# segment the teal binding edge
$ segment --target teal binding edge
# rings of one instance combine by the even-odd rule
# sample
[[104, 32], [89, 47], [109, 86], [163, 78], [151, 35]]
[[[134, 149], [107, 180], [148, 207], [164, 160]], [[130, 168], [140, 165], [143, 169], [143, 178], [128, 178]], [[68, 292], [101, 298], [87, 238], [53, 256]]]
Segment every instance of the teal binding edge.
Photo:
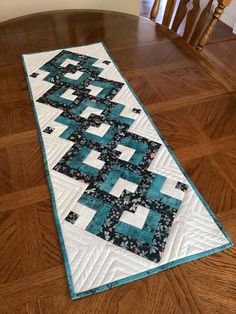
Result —
[[[36, 122], [39, 139], [42, 150], [44, 165], [49, 188], [55, 222], [63, 256], [69, 290], [72, 301], [73, 300], [77, 299], [107, 290], [108, 289], [112, 288], [152, 275], [181, 264], [213, 254], [229, 248], [233, 245], [233, 242], [204, 199], [184, 170], [166, 141], [163, 137], [161, 133], [157, 128], [151, 118], [147, 110], [139, 99], [126, 79], [118, 67], [118, 66], [103, 42], [97, 42], [92, 44], [76, 46], [51, 50], [50, 51], [60, 50], [93, 45], [94, 44], [102, 44], [105, 50], [120, 74], [128, 86], [133, 95], [141, 106], [155, 130], [162, 140], [172, 157], [173, 157], [179, 168], [199, 198], [202, 203], [206, 208], [208, 212], [225, 237], [228, 241], [228, 243], [210, 250], [179, 259], [157, 267], [153, 269], [136, 274], [93, 289], [78, 293], [75, 292], [73, 282], [71, 271], [67, 254], [63, 235], [58, 215], [53, 187], [50, 176], [46, 154], [40, 127], [37, 115], [34, 101], [26, 67], [24, 59], [24, 55], [27, 55], [22, 53], [21, 57], [28, 87], [34, 115]], [[38, 54], [41, 52], [29, 53], [28, 55]], [[48, 52], [46, 50], [40, 53]]]

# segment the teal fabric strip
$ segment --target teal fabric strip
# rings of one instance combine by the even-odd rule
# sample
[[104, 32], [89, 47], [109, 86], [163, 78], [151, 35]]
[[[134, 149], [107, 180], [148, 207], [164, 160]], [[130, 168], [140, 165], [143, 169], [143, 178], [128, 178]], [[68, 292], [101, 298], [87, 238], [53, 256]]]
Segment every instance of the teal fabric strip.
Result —
[[154, 235], [146, 230], [141, 230], [141, 229], [126, 223], [121, 221], [120, 221], [116, 224], [115, 229], [115, 231], [126, 236], [130, 236], [130, 237], [139, 241], [147, 243], [151, 243]]
[[104, 181], [100, 186], [100, 190], [102, 190], [108, 193], [109, 193], [112, 188], [120, 177], [128, 181], [138, 184], [141, 182], [141, 177], [139, 174], [132, 172], [129, 170], [122, 168], [118, 166], [113, 166], [110, 171], [108, 175]]
[[143, 229], [148, 231], [152, 233], [153, 233], [157, 226], [160, 220], [161, 216], [161, 215], [158, 211], [150, 209], [148, 215], [144, 224], [144, 225]]
[[[68, 52], [69, 53], [67, 53], [60, 57], [55, 61], [55, 66], [52, 67], [51, 65], [47, 64], [46, 64], [39, 69], [47, 71], [52, 72], [44, 78], [45, 81], [49, 81], [50, 82], [53, 77], [57, 74], [58, 74], [58, 68], [66, 59], [70, 59], [78, 62], [82, 59], [80, 58], [82, 57], [73, 55]], [[99, 59], [93, 58], [88, 60], [87, 60], [83, 66], [85, 68], [89, 70], [92, 70], [99, 73], [104, 69], [93, 66], [93, 63], [97, 61]], [[70, 84], [75, 84], [75, 85], [85, 80], [88, 76], [88, 75], [89, 74], [85, 73], [77, 80], [73, 80], [66, 77], [62, 78], [62, 81], [72, 83]]]
[[155, 198], [160, 197], [160, 191], [166, 180], [166, 177], [165, 177], [161, 175], [156, 175], [153, 181], [152, 182], [147, 194], [147, 197], [152, 200], [157, 199]]

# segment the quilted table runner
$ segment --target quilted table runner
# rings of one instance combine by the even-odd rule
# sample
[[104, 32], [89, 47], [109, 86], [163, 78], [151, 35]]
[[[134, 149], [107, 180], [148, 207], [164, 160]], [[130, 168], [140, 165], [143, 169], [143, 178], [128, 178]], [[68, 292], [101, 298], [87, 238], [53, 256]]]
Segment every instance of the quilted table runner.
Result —
[[23, 60], [27, 77], [40, 137], [48, 182], [51, 194], [54, 215], [64, 259], [71, 298], [75, 299], [123, 284], [158, 272], [167, 268], [217, 252], [231, 246], [231, 241], [200, 194], [184, 172], [142, 105], [128, 84], [102, 43], [57, 50], [47, 52], [24, 55]]

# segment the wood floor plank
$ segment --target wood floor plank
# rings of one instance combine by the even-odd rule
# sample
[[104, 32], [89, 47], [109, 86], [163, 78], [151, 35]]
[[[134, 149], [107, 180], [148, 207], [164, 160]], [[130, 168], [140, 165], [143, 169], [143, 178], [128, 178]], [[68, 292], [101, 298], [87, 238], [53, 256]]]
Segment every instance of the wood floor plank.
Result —
[[41, 254], [43, 257], [43, 264], [45, 269], [54, 267], [63, 264], [63, 262], [60, 248], [59, 241], [53, 216], [51, 203], [48, 199], [47, 201], [39, 202], [35, 204], [35, 210], [37, 210], [38, 222], [38, 227], [40, 235]]
[[21, 305], [17, 304], [18, 305], [2, 305], [1, 308], [1, 314], [28, 314], [27, 307], [27, 305], [25, 304]]
[[156, 103], [146, 102], [147, 103], [144, 102], [145, 106], [147, 107], [148, 111], [151, 115], [154, 114], [173, 110], [185, 107], [190, 107], [195, 104], [207, 101], [210, 101], [219, 97], [220, 96], [232, 96], [232, 94], [223, 90], [219, 90], [213, 91], [209, 93], [208, 91], [205, 93], [198, 95], [195, 96], [189, 95], [175, 99], [160, 101]]
[[154, 122], [158, 129], [160, 130], [164, 137], [168, 142], [172, 149], [182, 148], [186, 146], [190, 146], [196, 144], [202, 144], [205, 140], [202, 135], [190, 121], [190, 117], [187, 111], [183, 108], [163, 113], [158, 113], [152, 116]]
[[63, 265], [58, 266], [38, 273], [30, 276], [25, 276], [24, 279], [17, 280], [13, 282], [1, 285], [0, 286], [0, 298], [3, 298], [14, 293], [18, 293], [21, 290], [28, 290], [29, 294], [30, 293], [32, 292], [30, 291], [33, 287], [37, 287], [41, 285], [53, 282], [62, 278], [64, 278], [65, 272]]
[[178, 160], [181, 161], [189, 160], [210, 155], [227, 150], [232, 150], [235, 144], [236, 138], [235, 136], [228, 136], [230, 137], [221, 138], [213, 141], [209, 141], [201, 144], [194, 144], [190, 146], [181, 147], [176, 149], [174, 149], [175, 154]]
[[212, 139], [217, 139], [223, 137], [232, 135], [236, 135], [236, 123], [235, 125], [236, 117], [236, 98], [232, 95], [224, 95], [219, 97], [219, 96], [208, 101], [204, 101], [194, 104], [196, 105], [188, 107], [188, 112], [190, 112], [191, 116], [195, 119], [200, 128]]
[[191, 178], [209, 205], [215, 213], [232, 209], [236, 206], [236, 192], [233, 187], [231, 187], [228, 181], [218, 170], [218, 166], [215, 165], [214, 160], [211, 159], [211, 156], [207, 156], [198, 158], [182, 162], [182, 165], [187, 173]]
[[215, 65], [215, 66], [218, 70], [221, 76], [222, 76], [231, 84], [235, 91], [236, 87], [236, 70], [235, 72], [236, 64], [236, 60], [235, 56], [236, 48], [236, 39], [232, 40], [219, 42], [206, 46], [206, 48], [203, 52], [203, 56], [210, 62]]
[[[217, 163], [218, 163], [218, 167], [222, 174], [223, 173], [229, 179], [231, 186], [235, 188], [236, 190], [236, 184], [235, 180], [236, 176], [236, 145], [233, 145], [235, 146], [231, 146], [228, 150], [223, 150], [215, 154], [214, 157]], [[236, 139], [235, 137], [234, 144], [236, 143]]]
[[20, 251], [19, 249], [20, 258], [22, 261], [22, 270], [23, 276], [29, 276], [36, 273], [40, 272], [44, 270], [44, 260], [42, 252], [43, 251], [42, 242], [38, 216], [36, 207], [31, 205], [32, 206], [26, 206], [18, 209], [15, 213], [16, 217], [16, 221], [18, 240], [20, 244]]
[[20, 145], [26, 143], [35, 142], [39, 143], [38, 135], [37, 132], [36, 128], [33, 130], [24, 132], [16, 133], [11, 135], [5, 136], [0, 137], [0, 148], [9, 147], [13, 145], [13, 146], [18, 144]]
[[43, 165], [43, 161], [41, 148], [38, 142], [30, 143], [26, 143], [19, 145], [13, 145], [7, 148], [10, 171], [10, 179], [12, 183], [12, 191], [18, 191], [29, 188], [39, 185], [45, 184], [46, 182]]
[[[52, 297], [47, 297], [49, 298], [42, 298], [38, 300], [31, 302], [30, 302], [26, 304], [27, 312], [29, 314], [44, 314], [59, 313], [54, 305], [53, 301], [52, 303], [51, 301]], [[68, 309], [67, 309], [67, 313], [71, 313], [71, 310], [68, 311]]]
[[46, 184], [38, 186], [31, 188], [26, 189], [16, 192], [15, 192], [4, 194], [0, 197], [0, 212], [6, 211], [11, 209], [15, 209], [19, 207], [23, 207], [24, 206], [33, 204], [40, 201], [49, 199], [50, 196], [48, 187]]
[[7, 149], [3, 148], [0, 148], [0, 178], [1, 176], [0, 185], [0, 196], [3, 194], [9, 193], [12, 191], [12, 187], [11, 183], [8, 178], [10, 177], [10, 167], [8, 157]]
[[[182, 272], [181, 267], [177, 267], [170, 272], [166, 272], [166, 274], [165, 275], [169, 283], [169, 287], [173, 294], [175, 295], [176, 301], [180, 306], [182, 313], [204, 313], [200, 300], [196, 294], [194, 292], [191, 286], [188, 284], [187, 277], [183, 271]], [[175, 292], [178, 291], [178, 293]], [[185, 297], [188, 296], [187, 298]]]
[[193, 98], [200, 95], [209, 96], [215, 91], [220, 91], [225, 92], [225, 88], [223, 87], [208, 74], [205, 69], [194, 62], [186, 60], [179, 60], [178, 62], [166, 63], [156, 67], [148, 68], [145, 72], [145, 77], [152, 81], [156, 88], [157, 92], [161, 92], [165, 96], [165, 100], [170, 100], [185, 97], [192, 95]]
[[0, 214], [0, 284], [10, 283], [23, 277], [22, 268], [21, 257], [19, 253], [21, 245], [20, 239], [19, 239], [17, 231], [15, 212], [11, 211], [7, 211]]
[[137, 95], [144, 104], [153, 104], [159, 103], [159, 102], [164, 100], [166, 98], [160, 92], [158, 93], [157, 94], [156, 89], [147, 79], [140, 71], [129, 71], [127, 72], [126, 73], [126, 78], [129, 82], [134, 90], [135, 90]]
[[0, 133], [1, 137], [9, 135], [26, 131], [31, 131], [36, 129], [36, 124], [34, 118], [32, 107], [32, 105], [29, 100], [25, 101], [24, 100], [20, 100], [18, 101], [14, 101], [6, 102], [3, 104], [5, 105], [0, 107], [0, 113], [2, 120], [2, 122], [0, 126]]

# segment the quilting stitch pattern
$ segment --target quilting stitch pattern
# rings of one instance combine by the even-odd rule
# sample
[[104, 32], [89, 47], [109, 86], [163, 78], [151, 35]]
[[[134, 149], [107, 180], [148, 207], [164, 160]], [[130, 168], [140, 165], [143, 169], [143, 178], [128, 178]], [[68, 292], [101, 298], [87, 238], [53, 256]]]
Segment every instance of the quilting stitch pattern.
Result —
[[[102, 291], [109, 288], [153, 274], [176, 265], [220, 251], [232, 245], [230, 240], [197, 190], [178, 166], [175, 158], [165, 142], [154, 127], [143, 106], [138, 100], [106, 51], [102, 42], [92, 45], [70, 48], [66, 50], [98, 59], [92, 66], [103, 69], [98, 77], [118, 82], [123, 85], [118, 93], [111, 99], [112, 103], [125, 105], [119, 115], [134, 120], [126, 131], [159, 144], [158, 152], [146, 170], [158, 176], [161, 183], [161, 176], [166, 178], [160, 192], [181, 201], [181, 205], [171, 227], [163, 254], [160, 250], [161, 259], [159, 263], [150, 260], [112, 243], [86, 230], [97, 211], [78, 202], [90, 184], [83, 179], [76, 179], [53, 169], [63, 158], [76, 142], [66, 139], [66, 134], [72, 131], [68, 125], [55, 120], [63, 119], [66, 123], [65, 117], [60, 117], [64, 110], [36, 101], [56, 84], [43, 79], [51, 72], [41, 70], [42, 66], [59, 54], [60, 50], [24, 55], [24, 63], [28, 78], [29, 87], [34, 105], [34, 111], [39, 129], [47, 177], [52, 196], [52, 202], [54, 214], [65, 263], [71, 296], [74, 299]], [[150, 210], [142, 205], [137, 205], [134, 212], [124, 210], [118, 221], [136, 227], [139, 231], [143, 229]], [[120, 177], [108, 193], [119, 198], [126, 187], [127, 192], [135, 193], [139, 185]], [[101, 153], [92, 149], [81, 163], [100, 171], [106, 163], [99, 159]], [[128, 162], [134, 157], [135, 149], [118, 143], [114, 151], [119, 154], [118, 158], [123, 161]], [[104, 123], [99, 127], [88, 126], [87, 133], [103, 137], [108, 130], [108, 126]], [[86, 106], [79, 115], [87, 120], [91, 114], [102, 116], [102, 109]], [[68, 88], [57, 98], [63, 102], [67, 103], [75, 100], [74, 89]], [[102, 91], [101, 87], [88, 85], [89, 95], [96, 97]], [[73, 73], [65, 73], [65, 77], [74, 81], [81, 77], [81, 72], [77, 71]], [[77, 60], [67, 59], [60, 64], [63, 69], [70, 64], [77, 65]], [[72, 165], [78, 165], [76, 158]]]
[[[162, 145], [138, 135], [129, 132], [129, 128], [141, 112], [140, 108], [132, 108], [132, 117], [122, 114], [125, 105], [111, 101], [122, 87], [123, 83], [105, 79], [99, 76], [104, 69], [95, 65], [98, 59], [64, 50], [39, 68], [50, 73], [43, 80], [53, 83], [52, 87], [36, 101], [62, 110], [61, 114], [55, 121], [67, 126], [66, 130], [61, 134], [61, 138], [74, 142], [74, 144], [53, 169], [77, 180], [82, 180], [89, 184], [83, 195], [78, 199], [78, 203], [83, 205], [94, 212], [92, 219], [84, 229], [112, 243], [155, 262], [159, 261], [164, 250], [167, 237], [174, 218], [181, 203], [180, 199], [161, 193], [162, 188], [166, 180], [165, 176], [154, 174], [147, 169]], [[131, 191], [124, 187], [119, 196], [113, 194], [112, 190], [120, 179], [125, 183], [130, 182], [136, 187]], [[85, 159], [93, 152], [98, 153], [98, 160], [103, 166], [98, 167], [86, 164]], [[65, 220], [73, 224], [80, 219], [79, 214], [70, 211]], [[124, 160], [118, 146], [132, 150], [134, 154], [128, 159]], [[175, 188], [184, 191], [188, 188], [185, 183], [175, 182]], [[132, 217], [144, 221], [138, 226], [132, 225]], [[53, 133], [53, 129], [49, 126], [43, 131], [49, 134]], [[86, 116], [85, 111], [91, 108], [95, 111]], [[37, 78], [37, 73], [32, 73], [30, 77]], [[109, 65], [110, 61], [103, 60], [103, 64]], [[70, 91], [69, 99], [64, 95]], [[91, 92], [95, 86], [95, 94]], [[104, 130], [101, 134], [99, 128]]]

